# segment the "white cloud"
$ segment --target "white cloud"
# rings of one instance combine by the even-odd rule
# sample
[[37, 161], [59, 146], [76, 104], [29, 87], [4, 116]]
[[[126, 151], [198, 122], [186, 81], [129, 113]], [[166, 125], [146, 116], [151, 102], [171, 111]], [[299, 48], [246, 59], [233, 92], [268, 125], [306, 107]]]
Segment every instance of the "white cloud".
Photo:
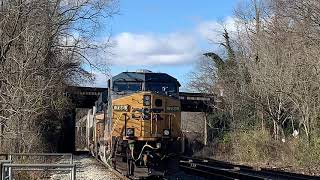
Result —
[[193, 34], [175, 33], [164, 34], [160, 35], [148, 33], [144, 34], [137, 34], [128, 32], [124, 32], [117, 35], [114, 39], [116, 46], [113, 51], [114, 55], [112, 59], [112, 64], [117, 65], [169, 65], [184, 64], [193, 61], [198, 53], [197, 44], [196, 40], [193, 35]]
[[231, 35], [237, 31], [237, 28], [236, 19], [232, 17], [226, 17], [225, 19], [220, 22], [218, 21], [206, 21], [199, 23], [196, 29], [196, 33], [198, 33], [202, 38], [215, 42], [221, 42], [223, 39], [222, 32], [223, 34], [223, 28], [225, 27]]
[[[134, 67], [145, 67], [149, 65], [155, 67], [159, 65], [167, 65], [167, 67], [174, 65], [184, 65], [196, 62], [204, 51], [220, 48], [213, 45], [209, 45], [209, 40], [217, 43], [223, 40], [222, 31], [223, 33], [223, 26], [217, 21], [211, 20], [213, 21], [201, 21], [194, 26], [188, 33], [176, 32], [160, 34], [154, 33], [141, 33], [123, 32], [115, 35], [112, 41], [115, 45], [112, 50], [112, 55], [110, 64], [115, 66], [127, 68]], [[237, 31], [236, 20], [232, 17], [226, 17], [223, 21], [232, 38], [233, 32]], [[106, 80], [108, 77], [95, 71], [96, 77], [95, 85], [101, 87], [106, 87]], [[181, 66], [175, 68], [177, 69], [177, 73], [182, 73], [185, 69]]]
[[[115, 46], [112, 52], [113, 54], [111, 62], [112, 65], [124, 65], [129, 66], [142, 65], [172, 65], [187, 64], [196, 60], [201, 52], [201, 46], [202, 46], [210, 41], [215, 42], [221, 42], [223, 39], [222, 32], [224, 27], [217, 21], [204, 21], [199, 23], [192, 29], [188, 33], [176, 32], [164, 34], [146, 33], [141, 33], [123, 32], [116, 35], [113, 39]], [[223, 20], [225, 26], [229, 31], [232, 37], [232, 32], [236, 32], [236, 20], [232, 17], [228, 17]]]

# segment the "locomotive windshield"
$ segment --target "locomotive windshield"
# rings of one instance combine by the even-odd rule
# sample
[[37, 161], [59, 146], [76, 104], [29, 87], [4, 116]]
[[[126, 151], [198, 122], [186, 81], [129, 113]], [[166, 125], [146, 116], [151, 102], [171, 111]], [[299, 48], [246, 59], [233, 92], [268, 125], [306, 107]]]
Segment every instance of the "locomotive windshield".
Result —
[[149, 82], [147, 83], [146, 84], [146, 88], [145, 86], [146, 91], [161, 92], [167, 92], [171, 94], [172, 93], [177, 93], [177, 86], [175, 84], [171, 83], [161, 83], [153, 82]]
[[175, 97], [178, 97], [179, 89], [180, 85], [178, 81], [176, 79], [169, 75], [165, 73], [140, 72], [124, 72], [112, 77], [111, 83], [112, 81], [113, 85], [112, 83], [112, 90], [117, 93], [115, 93], [115, 95], [120, 96], [142, 91], [149, 91], [167, 95]]
[[136, 82], [114, 82], [113, 89], [115, 91], [120, 91], [118, 92], [127, 91], [132, 91], [134, 92], [143, 90], [142, 89], [142, 83]]

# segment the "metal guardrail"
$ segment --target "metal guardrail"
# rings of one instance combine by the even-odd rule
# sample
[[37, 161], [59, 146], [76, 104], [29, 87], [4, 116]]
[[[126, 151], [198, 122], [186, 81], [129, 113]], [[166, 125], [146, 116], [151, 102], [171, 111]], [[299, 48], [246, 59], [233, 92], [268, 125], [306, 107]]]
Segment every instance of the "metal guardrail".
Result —
[[5, 178], [1, 178], [4, 177], [10, 177], [10, 175], [9, 168], [3, 168], [3, 164], [7, 163], [11, 163], [13, 161], [9, 160], [0, 160], [0, 176], [1, 180]]
[[[8, 174], [6, 177], [6, 168], [9, 169], [19, 171], [70, 171], [70, 178], [71, 180], [75, 180], [76, 178], [76, 165], [74, 164], [19, 164], [6, 163], [2, 164], [1, 174], [2, 174], [1, 180], [7, 180], [7, 179], [11, 180], [11, 178]], [[19, 168], [21, 169], [16, 169]]]
[[[73, 162], [73, 156], [72, 154], [60, 153], [10, 153], [8, 154], [0, 154], [0, 157], [5, 157], [5, 160], [0, 160], [0, 180], [11, 180], [12, 178], [12, 172], [13, 170], [18, 171], [69, 171], [70, 173], [70, 178], [71, 180], [75, 180], [76, 178], [76, 166]], [[64, 156], [70, 156], [69, 160], [71, 161], [67, 164], [37, 164], [39, 163], [31, 164], [18, 164], [14, 163], [14, 157], [19, 157], [23, 156], [32, 157], [38, 156], [41, 157], [41, 156], [45, 157]]]
[[73, 164], [73, 154], [69, 153], [10, 153], [6, 154], [0, 154], [0, 158], [1, 156], [6, 158], [6, 160], [13, 160], [13, 157], [24, 156], [40, 156], [38, 157], [45, 156], [43, 157], [50, 156], [52, 157], [57, 156], [55, 157], [60, 156], [70, 156], [70, 164]]

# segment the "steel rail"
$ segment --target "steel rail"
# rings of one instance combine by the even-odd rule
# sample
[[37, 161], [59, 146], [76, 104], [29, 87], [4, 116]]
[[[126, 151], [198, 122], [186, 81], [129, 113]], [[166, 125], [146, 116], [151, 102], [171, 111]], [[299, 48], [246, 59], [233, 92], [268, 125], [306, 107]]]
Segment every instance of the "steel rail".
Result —
[[[299, 180], [316, 179], [320, 179], [320, 177], [311, 176], [302, 174], [298, 174], [289, 172], [270, 170], [271, 169], [262, 168], [257, 170], [252, 167], [240, 165], [236, 165], [231, 163], [220, 161], [209, 159], [195, 158], [191, 157], [181, 156], [180, 159], [180, 166], [183, 168], [187, 168], [195, 171], [199, 170], [203, 171], [207, 171], [207, 174], [211, 174], [213, 170], [214, 171], [219, 172], [215, 174], [228, 174], [229, 177], [239, 178], [242, 179], [246, 179], [246, 176], [251, 179], [255, 178], [270, 179], [282, 179]], [[238, 175], [234, 173], [238, 173]]]
[[190, 170], [199, 171], [216, 176], [220, 176], [225, 178], [238, 179], [244, 179], [261, 180], [266, 179], [260, 176], [248, 173], [246, 173], [232, 169], [227, 169], [220, 167], [214, 166], [191, 162], [186, 161], [184, 162], [180, 162], [180, 165], [181, 163], [183, 167], [187, 166]]
[[234, 178], [231, 178], [231, 177], [219, 174], [218, 174], [211, 172], [206, 171], [194, 168], [188, 166], [180, 165], [181, 168], [186, 169], [193, 171], [196, 171], [198, 175], [198, 173], [206, 174], [208, 175], [217, 177], [218, 176], [219, 178], [228, 180], [231, 179], [229, 180], [234, 180]]

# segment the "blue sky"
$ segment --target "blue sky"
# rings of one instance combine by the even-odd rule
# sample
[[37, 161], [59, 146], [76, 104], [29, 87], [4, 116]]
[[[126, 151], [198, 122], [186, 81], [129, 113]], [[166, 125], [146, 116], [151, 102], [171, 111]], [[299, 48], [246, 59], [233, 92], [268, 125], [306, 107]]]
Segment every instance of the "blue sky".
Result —
[[[232, 26], [233, 22], [232, 16], [234, 8], [240, 0], [202, 0], [200, 1], [190, 0], [120, 0], [120, 14], [115, 16], [109, 23], [111, 28], [107, 28], [99, 33], [99, 37], [103, 38], [107, 37], [111, 30], [112, 40], [116, 46], [112, 49], [111, 72], [113, 76], [123, 71], [134, 71], [137, 69], [148, 69], [157, 72], [165, 72], [177, 78], [182, 83], [182, 90], [187, 90], [188, 75], [194, 68], [196, 62], [204, 52], [214, 49], [214, 45], [210, 43], [208, 39], [219, 41], [220, 34], [217, 30], [217, 22], [221, 20], [225, 20], [227, 25]], [[105, 78], [98, 74], [95, 86], [105, 87]]]

